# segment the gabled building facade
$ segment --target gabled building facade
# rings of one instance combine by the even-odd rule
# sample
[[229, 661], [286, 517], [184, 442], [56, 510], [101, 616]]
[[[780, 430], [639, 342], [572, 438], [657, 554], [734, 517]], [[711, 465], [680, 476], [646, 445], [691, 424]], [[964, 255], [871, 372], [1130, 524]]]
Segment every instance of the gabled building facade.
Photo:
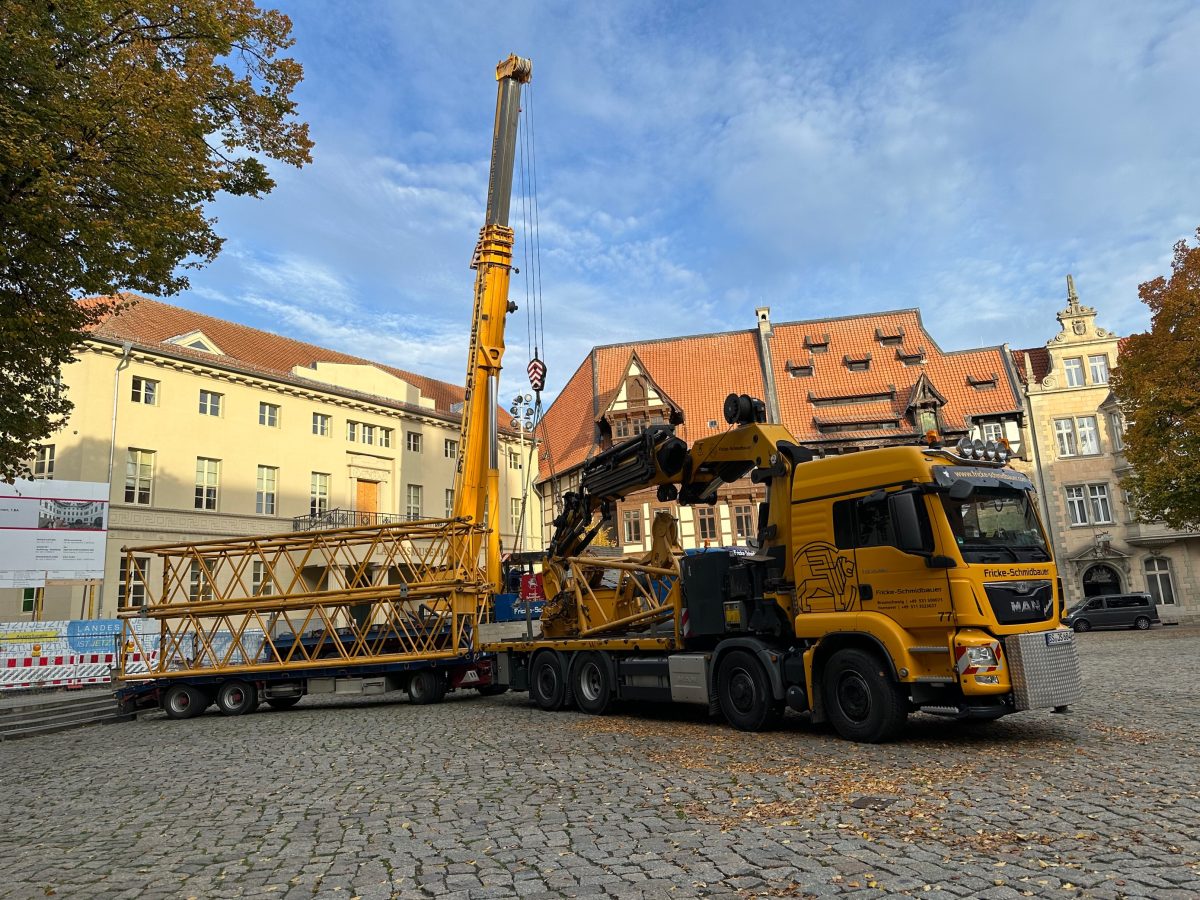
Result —
[[[1023, 453], [1023, 407], [1008, 352], [1000, 346], [961, 351], [943, 351], [928, 333], [916, 309], [799, 322], [771, 323], [769, 307], [758, 308], [754, 329], [594, 347], [543, 417], [538, 433], [541, 465], [539, 479], [545, 524], [553, 520], [562, 492], [576, 488], [583, 463], [594, 455], [660, 421], [677, 425], [676, 433], [689, 442], [726, 430], [722, 406], [727, 393], [745, 393], [765, 400], [769, 421], [785, 425], [801, 444], [827, 454], [856, 452], [876, 447], [917, 442], [932, 429], [950, 443], [964, 435], [987, 439], [1007, 438], [1015, 454]], [[649, 526], [657, 509], [668, 508], [679, 518], [681, 543], [686, 547], [744, 544], [754, 534], [757, 503], [762, 499], [762, 488], [745, 479], [723, 489], [716, 506], [680, 507], [656, 501], [653, 491], [630, 496], [619, 503], [612, 526], [616, 544], [629, 553], [649, 548]]]
[[[123, 547], [244, 536], [314, 528], [449, 516], [458, 457], [462, 387], [145, 298], [131, 297], [129, 305], [103, 320], [76, 351], [77, 360], [61, 372], [75, 409], [68, 423], [41, 448], [33, 465], [35, 477], [110, 483], [109, 531], [104, 583], [94, 615], [111, 616], [125, 599]], [[504, 549], [540, 547], [537, 503], [522, 504], [531, 444], [506, 429], [500, 447], [501, 507], [497, 514]], [[86, 608], [82, 587], [47, 587], [42, 615], [44, 619], [79, 617]], [[29, 619], [33, 613], [33, 590], [0, 589], [0, 620]], [[132, 604], [144, 597], [145, 585], [133, 584]], [[162, 575], [151, 565], [150, 584]]]
[[1110, 372], [1119, 364], [1121, 337], [1096, 324], [1097, 310], [1082, 304], [1071, 276], [1067, 276], [1067, 304], [1057, 315], [1059, 330], [1043, 347], [1012, 351], [1014, 366], [1021, 381], [1030, 433], [1030, 455], [1041, 500], [1043, 517], [1051, 533], [1068, 604], [1091, 596], [1146, 591], [1153, 596], [1165, 621], [1200, 618], [1200, 608], [1195, 601], [1200, 580], [1200, 535], [1172, 530], [1160, 523], [1139, 523], [1120, 482], [1131, 469], [1124, 455], [1123, 424], [1120, 409], [1109, 389]]

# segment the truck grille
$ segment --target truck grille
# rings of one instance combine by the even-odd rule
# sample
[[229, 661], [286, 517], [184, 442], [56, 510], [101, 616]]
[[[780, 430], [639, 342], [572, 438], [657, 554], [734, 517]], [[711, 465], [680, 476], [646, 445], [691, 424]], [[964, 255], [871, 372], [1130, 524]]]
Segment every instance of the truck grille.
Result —
[[1018, 710], [1064, 706], [1078, 701], [1082, 695], [1082, 680], [1073, 632], [1060, 630], [1006, 636], [1004, 644], [1010, 668], [1015, 705]]
[[985, 582], [984, 587], [997, 622], [1001, 624], [1027, 624], [1046, 621], [1052, 618], [1054, 610], [1054, 594], [1052, 582], [1048, 580], [1012, 581]]

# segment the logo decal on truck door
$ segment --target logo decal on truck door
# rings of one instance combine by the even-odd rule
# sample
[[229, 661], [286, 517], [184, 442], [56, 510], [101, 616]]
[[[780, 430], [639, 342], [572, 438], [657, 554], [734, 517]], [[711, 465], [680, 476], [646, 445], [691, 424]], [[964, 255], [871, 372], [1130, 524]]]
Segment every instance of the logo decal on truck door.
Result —
[[816, 541], [805, 545], [799, 549], [794, 558], [794, 568], [800, 611], [805, 613], [818, 612], [841, 612], [853, 609], [858, 598], [858, 587], [854, 577], [854, 564], [848, 556], [840, 554], [837, 548], [828, 542]]

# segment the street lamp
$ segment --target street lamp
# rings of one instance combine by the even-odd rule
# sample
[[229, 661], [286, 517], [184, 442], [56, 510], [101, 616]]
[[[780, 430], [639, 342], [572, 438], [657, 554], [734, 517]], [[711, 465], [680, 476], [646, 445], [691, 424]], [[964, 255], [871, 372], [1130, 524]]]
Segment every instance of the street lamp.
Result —
[[537, 423], [537, 413], [540, 405], [535, 403], [532, 395], [528, 393], [519, 393], [512, 399], [509, 411], [512, 416], [510, 427], [518, 431], [520, 452], [523, 473], [521, 501], [521, 516], [517, 524], [514, 546], [514, 552], [519, 551], [526, 514], [526, 505], [529, 488], [530, 470], [529, 459], [526, 455], [524, 447], [524, 436], [527, 431], [531, 434], [531, 445], [536, 442], [532, 435]]

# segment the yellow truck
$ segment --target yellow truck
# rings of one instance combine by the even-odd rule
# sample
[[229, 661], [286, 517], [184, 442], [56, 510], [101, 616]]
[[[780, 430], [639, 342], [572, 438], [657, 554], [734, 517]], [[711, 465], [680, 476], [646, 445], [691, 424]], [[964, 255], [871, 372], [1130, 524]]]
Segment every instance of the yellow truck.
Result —
[[[883, 448], [821, 459], [796, 444], [784, 428], [766, 423], [762, 402], [731, 394], [724, 409], [730, 430], [688, 446], [662, 425], [600, 454], [584, 467], [580, 491], [566, 494], [543, 565], [546, 597], [541, 636], [489, 643], [481, 649], [496, 654], [498, 683], [529, 692], [537, 705], [548, 710], [573, 706], [598, 715], [620, 698], [707, 705], [738, 729], [767, 728], [788, 707], [830, 723], [843, 738], [872, 743], [896, 738], [913, 710], [961, 719], [991, 719], [1029, 708], [1064, 708], [1081, 696], [1081, 680], [1073, 632], [1061, 627], [1062, 599], [1049, 543], [1038, 519], [1030, 479], [1006, 466], [1007, 447], [965, 439], [951, 449], [937, 444]], [[674, 518], [661, 512], [653, 523], [653, 550], [641, 557], [605, 558], [584, 553], [616, 498], [657, 485], [659, 500], [691, 504], [714, 503], [720, 486], [748, 475], [766, 488], [753, 546], [681, 554], [674, 545]]]

